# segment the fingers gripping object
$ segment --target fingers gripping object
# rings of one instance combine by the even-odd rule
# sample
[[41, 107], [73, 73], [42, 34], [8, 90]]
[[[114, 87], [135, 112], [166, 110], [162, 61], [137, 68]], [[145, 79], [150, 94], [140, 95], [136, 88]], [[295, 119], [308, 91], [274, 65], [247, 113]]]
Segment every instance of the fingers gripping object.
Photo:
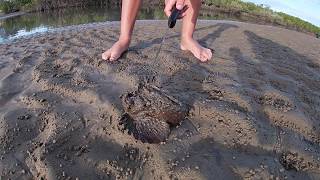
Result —
[[171, 14], [168, 20], [168, 26], [169, 28], [173, 28], [175, 25], [178, 18], [180, 17], [182, 10], [179, 10], [174, 7], [174, 9]]

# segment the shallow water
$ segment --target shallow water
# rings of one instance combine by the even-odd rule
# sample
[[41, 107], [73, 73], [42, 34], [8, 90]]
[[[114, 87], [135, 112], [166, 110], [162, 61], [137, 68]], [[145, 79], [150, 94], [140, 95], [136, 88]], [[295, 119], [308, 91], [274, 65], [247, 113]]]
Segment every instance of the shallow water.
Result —
[[[55, 28], [73, 25], [84, 24], [96, 22], [113, 21], [120, 21], [120, 7], [94, 7], [82, 8], [67, 8], [65, 9], [46, 12], [42, 12], [30, 13], [24, 15], [8, 18], [0, 21], [0, 43], [12, 40], [21, 37], [31, 35], [37, 33], [46, 32], [50, 30]], [[138, 15], [138, 19], [164, 19], [166, 18], [161, 7], [150, 8], [142, 9]], [[209, 15], [204, 15], [200, 14], [200, 19], [231, 19], [222, 14]]]

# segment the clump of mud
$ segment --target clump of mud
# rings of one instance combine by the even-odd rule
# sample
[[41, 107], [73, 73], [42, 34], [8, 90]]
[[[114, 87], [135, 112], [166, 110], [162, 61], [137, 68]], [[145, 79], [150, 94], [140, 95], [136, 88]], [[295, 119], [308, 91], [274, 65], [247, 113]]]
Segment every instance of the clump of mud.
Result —
[[284, 153], [283, 152], [280, 158], [280, 162], [285, 169], [288, 170], [302, 171], [308, 169], [308, 167], [312, 164], [307, 164], [309, 163], [305, 162], [303, 158], [299, 157], [297, 153], [287, 152]]
[[286, 112], [291, 111], [294, 107], [294, 105], [289, 101], [283, 98], [275, 96], [276, 95], [265, 95], [258, 98], [258, 103], [263, 105], [267, 105], [271, 106], [276, 109], [281, 111]]
[[148, 85], [140, 85], [136, 91], [126, 93], [121, 96], [122, 102], [125, 112], [120, 121], [120, 125], [124, 125], [124, 129], [127, 129], [129, 134], [133, 134], [135, 138], [140, 140], [143, 142], [153, 143], [157, 143], [164, 142], [170, 134], [170, 126], [176, 126], [180, 124], [185, 118], [188, 113], [188, 107], [184, 105], [176, 99], [170, 96], [166, 93], [162, 91], [158, 88], [154, 86]]

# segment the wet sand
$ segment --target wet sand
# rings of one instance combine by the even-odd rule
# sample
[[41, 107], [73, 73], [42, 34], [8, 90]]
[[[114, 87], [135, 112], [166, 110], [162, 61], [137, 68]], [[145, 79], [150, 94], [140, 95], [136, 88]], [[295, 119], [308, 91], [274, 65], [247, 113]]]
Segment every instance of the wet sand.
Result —
[[[6, 179], [183, 179], [320, 179], [320, 40], [308, 35], [275, 27], [228, 21], [200, 21], [195, 36], [202, 44], [215, 50], [215, 57], [207, 63], [200, 63], [190, 54], [179, 49], [179, 25], [170, 32], [164, 43], [158, 59], [154, 58], [166, 28], [166, 21], [139, 21], [135, 29], [132, 43], [128, 52], [117, 62], [107, 63], [100, 58], [102, 52], [116, 41], [119, 34], [119, 22], [113, 22], [69, 27], [52, 32], [18, 40], [0, 46], [0, 178]], [[125, 92], [135, 90], [141, 81], [159, 88], [181, 102], [191, 107], [189, 114], [179, 127], [173, 127], [166, 143], [156, 144], [141, 143], [125, 132], [119, 124], [119, 120], [124, 111], [119, 96]]]

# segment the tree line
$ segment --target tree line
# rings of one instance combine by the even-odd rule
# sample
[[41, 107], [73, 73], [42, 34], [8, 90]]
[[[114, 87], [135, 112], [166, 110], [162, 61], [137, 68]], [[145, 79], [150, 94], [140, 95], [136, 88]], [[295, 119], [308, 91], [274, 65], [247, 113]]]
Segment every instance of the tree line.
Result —
[[10, 13], [18, 11], [41, 11], [60, 8], [67, 7], [83, 7], [95, 5], [120, 4], [119, 3], [119, 1], [113, 0], [4, 0], [0, 1], [0, 10], [4, 12], [5, 13]]

